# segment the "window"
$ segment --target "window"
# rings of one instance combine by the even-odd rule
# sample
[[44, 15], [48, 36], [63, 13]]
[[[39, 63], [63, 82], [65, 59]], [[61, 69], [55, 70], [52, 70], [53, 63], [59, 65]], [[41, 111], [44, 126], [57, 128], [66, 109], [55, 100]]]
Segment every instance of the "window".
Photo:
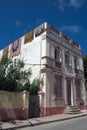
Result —
[[74, 68], [78, 69], [77, 68], [77, 57], [75, 57], [74, 60]]
[[59, 49], [55, 49], [55, 59], [59, 61], [60, 61], [60, 50]]
[[76, 96], [77, 98], [81, 98], [81, 91], [80, 84], [80, 80], [76, 80], [75, 82], [76, 92]]
[[78, 63], [78, 59], [76, 55], [74, 58], [74, 65], [75, 73], [78, 74], [79, 74]]
[[68, 52], [66, 53], [65, 54], [65, 63], [66, 65], [70, 65], [70, 56]]
[[62, 98], [62, 77], [61, 76], [57, 76], [56, 79], [56, 97], [58, 98]]
[[61, 64], [60, 59], [61, 61], [60, 57], [61, 59], [60, 53], [60, 49], [58, 48], [59, 49], [55, 49], [55, 58], [56, 62], [55, 60], [55, 66], [59, 68], [61, 68]]

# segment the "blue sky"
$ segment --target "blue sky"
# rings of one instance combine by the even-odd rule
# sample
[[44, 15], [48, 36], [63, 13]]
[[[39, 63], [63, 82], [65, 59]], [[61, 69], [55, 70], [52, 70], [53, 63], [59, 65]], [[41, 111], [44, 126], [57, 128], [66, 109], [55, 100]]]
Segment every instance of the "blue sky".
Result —
[[49, 23], [55, 27], [81, 45], [83, 55], [87, 54], [87, 12], [87, 0], [0, 0], [0, 50], [12, 42], [25, 34], [44, 22], [48, 22]]

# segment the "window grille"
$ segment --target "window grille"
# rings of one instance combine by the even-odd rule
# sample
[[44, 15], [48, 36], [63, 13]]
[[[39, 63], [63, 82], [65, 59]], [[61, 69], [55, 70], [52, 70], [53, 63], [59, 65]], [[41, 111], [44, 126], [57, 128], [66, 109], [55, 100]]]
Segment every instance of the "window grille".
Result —
[[56, 97], [58, 98], [62, 98], [62, 77], [58, 76], [57, 75], [56, 82]]

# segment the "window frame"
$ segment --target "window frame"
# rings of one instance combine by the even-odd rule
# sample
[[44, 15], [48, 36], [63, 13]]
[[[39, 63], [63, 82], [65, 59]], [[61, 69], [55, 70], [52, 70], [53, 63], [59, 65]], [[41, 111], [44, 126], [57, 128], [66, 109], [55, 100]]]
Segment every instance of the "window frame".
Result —
[[[70, 54], [68, 51], [66, 52], [65, 53], [65, 65], [67, 66], [71, 66]], [[70, 57], [69, 58], [68, 60], [69, 60], [67, 64], [66, 60], [66, 56]]]
[[[55, 48], [55, 60], [59, 62], [61, 62], [61, 51], [59, 47], [57, 48]], [[59, 52], [59, 55], [57, 59], [57, 56], [57, 52]]]
[[[75, 89], [76, 89], [76, 99], [81, 99], [81, 81], [78, 79], [75, 80]], [[79, 85], [78, 84], [79, 83]], [[78, 87], [78, 86], [80, 86]], [[78, 82], [78, 83], [77, 83]], [[78, 89], [79, 88], [79, 89]]]
[[[77, 69], [78, 69], [78, 57], [76, 56], [74, 56], [74, 68]], [[76, 60], [76, 65], [75, 63]]]
[[[60, 75], [56, 74], [55, 77], [54, 92], [54, 96], [55, 95], [54, 99], [57, 100], [64, 100], [63, 95], [63, 77]], [[61, 96], [56, 95], [58, 94], [57, 89], [57, 79], [58, 77], [61, 78], [61, 90], [58, 91], [62, 91], [61, 92]], [[59, 93], [60, 93], [60, 92], [59, 92]]]
[[[61, 68], [61, 60], [62, 56], [61, 55], [61, 51], [60, 47], [55, 47], [54, 52], [55, 65], [56, 68]], [[59, 52], [59, 55], [57, 59], [57, 56], [57, 52]]]

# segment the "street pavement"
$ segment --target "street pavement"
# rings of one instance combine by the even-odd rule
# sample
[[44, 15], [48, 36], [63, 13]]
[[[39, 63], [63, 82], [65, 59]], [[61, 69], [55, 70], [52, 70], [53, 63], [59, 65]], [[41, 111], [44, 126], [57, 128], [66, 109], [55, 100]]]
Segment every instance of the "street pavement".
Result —
[[83, 116], [87, 116], [87, 110], [82, 110], [80, 114], [61, 114], [49, 116], [42, 117], [29, 119], [25, 120], [18, 120], [6, 122], [0, 122], [0, 129], [4, 130], [8, 130], [21, 128], [35, 126], [35, 125], [39, 125], [49, 123], [61, 121], [67, 120], [75, 118], [78, 118]]
[[[66, 120], [58, 122], [49, 123], [45, 124], [32, 127], [28, 127], [22, 128], [21, 129], [22, 130], [87, 130], [87, 116], [82, 116], [84, 117], [74, 118], [70, 120]], [[17, 129], [15, 130], [21, 130], [19, 129]]]

